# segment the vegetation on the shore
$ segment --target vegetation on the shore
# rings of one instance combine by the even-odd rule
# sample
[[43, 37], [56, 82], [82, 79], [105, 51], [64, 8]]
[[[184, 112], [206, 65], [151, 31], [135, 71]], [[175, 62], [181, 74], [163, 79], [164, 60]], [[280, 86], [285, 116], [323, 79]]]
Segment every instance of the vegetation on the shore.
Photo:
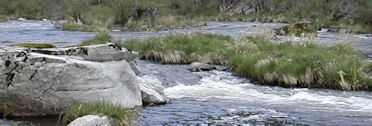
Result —
[[14, 18], [23, 17], [27, 19], [66, 19], [71, 22], [61, 27], [65, 30], [75, 30], [94, 31], [104, 29], [143, 30], [163, 30], [168, 28], [190, 26], [198, 26], [203, 25], [205, 20], [220, 21], [249, 21], [272, 22], [282, 22], [295, 23], [301, 21], [310, 21], [314, 23], [314, 28], [329, 27], [337, 27], [348, 28], [348, 32], [365, 33], [372, 33], [372, 1], [368, 0], [351, 1], [345, 0], [313, 0], [309, 1], [297, 0], [1, 0], [0, 5], [5, 5], [0, 7], [0, 14], [6, 16], [1, 16], [0, 19], [7, 20], [1, 17], [12, 17]]
[[68, 124], [72, 122], [74, 120], [80, 117], [82, 117], [86, 115], [97, 115], [106, 116], [110, 118], [117, 126], [127, 126], [131, 125], [131, 122], [135, 116], [135, 113], [128, 109], [123, 108], [119, 106], [104, 102], [89, 102], [87, 103], [83, 103], [71, 106], [65, 114], [64, 114], [63, 118], [63, 122], [64, 124]]
[[61, 29], [65, 31], [84, 31], [95, 32], [105, 30], [107, 29], [104, 27], [99, 26], [95, 25], [88, 25], [80, 23], [73, 22], [69, 21], [70, 22], [67, 22], [61, 25]]
[[111, 35], [109, 35], [111, 34], [105, 31], [103, 31], [98, 33], [97, 33], [94, 38], [86, 40], [85, 40], [78, 46], [85, 46], [99, 44], [105, 44], [111, 42], [112, 42], [113, 39]]
[[0, 15], [0, 22], [4, 22], [9, 20], [9, 17], [4, 15]]
[[261, 84], [288, 87], [324, 88], [346, 90], [370, 90], [372, 87], [372, 79], [367, 77], [366, 71], [371, 71], [371, 63], [364, 61], [361, 55], [357, 53], [352, 49], [344, 45], [339, 45], [328, 47], [309, 42], [305, 43], [294, 43], [290, 42], [278, 43], [274, 43], [264, 39], [249, 37], [238, 40], [232, 40], [229, 36], [196, 33], [188, 35], [171, 36], [163, 38], [153, 38], [142, 41], [135, 40], [123, 43], [123, 46], [131, 50], [136, 50], [140, 52], [145, 59], [159, 61], [163, 63], [172, 63], [176, 64], [183, 63], [190, 63], [194, 61], [200, 61], [215, 64], [222, 64], [231, 66], [233, 71], [236, 75], [249, 78]]
[[16, 46], [28, 48], [54, 48], [55, 46], [55, 45], [47, 43], [21, 43], [17, 44], [10, 45], [12, 46]]

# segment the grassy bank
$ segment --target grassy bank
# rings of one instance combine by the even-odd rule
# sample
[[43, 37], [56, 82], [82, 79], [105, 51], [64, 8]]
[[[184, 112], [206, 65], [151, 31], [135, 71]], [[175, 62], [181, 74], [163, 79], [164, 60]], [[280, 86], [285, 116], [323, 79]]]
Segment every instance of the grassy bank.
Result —
[[189, 63], [195, 61], [200, 61], [215, 64], [222, 64], [231, 66], [235, 74], [243, 77], [247, 77], [260, 84], [287, 87], [330, 88], [328, 89], [351, 90], [370, 90], [372, 87], [372, 79], [366, 77], [366, 71], [371, 71], [371, 63], [365, 62], [361, 56], [345, 45], [338, 45], [330, 47], [323, 46], [312, 43], [294, 43], [290, 42], [280, 43], [273, 43], [261, 38], [246, 38], [239, 40], [234, 40], [227, 36], [196, 33], [196, 34], [173, 36], [162, 38], [154, 38], [142, 41], [131, 41], [123, 43], [123, 46], [131, 50], [137, 50], [142, 54], [144, 59], [159, 61], [163, 63]]
[[121, 106], [117, 106], [112, 104], [101, 102], [93, 102], [91, 103], [83, 103], [75, 105], [70, 107], [66, 113], [64, 115], [63, 120], [64, 124], [68, 124], [72, 122], [74, 120], [80, 117], [82, 117], [86, 115], [103, 115], [108, 117], [114, 122], [116, 126], [127, 126], [131, 125], [131, 121], [134, 117], [135, 115], [131, 110], [122, 108]]
[[99, 44], [105, 44], [111, 42], [112, 42], [113, 39], [111, 35], [109, 35], [111, 34], [105, 31], [101, 32], [98, 32], [95, 36], [94, 38], [88, 39], [83, 41], [79, 46], [85, 46]]

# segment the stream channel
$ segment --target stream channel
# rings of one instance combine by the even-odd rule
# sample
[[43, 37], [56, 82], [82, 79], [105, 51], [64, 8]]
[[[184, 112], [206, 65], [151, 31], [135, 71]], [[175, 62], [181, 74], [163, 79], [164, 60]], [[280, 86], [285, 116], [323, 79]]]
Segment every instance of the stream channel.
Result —
[[[142, 70], [144, 74], [141, 78], [146, 81], [164, 86], [166, 95], [172, 99], [172, 103], [164, 105], [146, 107], [139, 111], [139, 117], [136, 121], [137, 124], [145, 126], [163, 125], [174, 126], [188, 125], [193, 126], [224, 125], [232, 126], [241, 125], [251, 126], [256, 125], [359, 125], [372, 125], [372, 92], [355, 91], [353, 92], [322, 89], [292, 88], [294, 89], [265, 86], [250, 83], [249, 79], [236, 77], [229, 72], [219, 71], [197, 72], [192, 73], [187, 70], [188, 65], [167, 65], [141, 60], [137, 64]], [[72, 32], [55, 29], [53, 25], [48, 21], [40, 21], [27, 20], [23, 21], [0, 22], [0, 46], [8, 46], [16, 43], [25, 42], [52, 43], [58, 47], [62, 47], [76, 45], [87, 39], [94, 37], [96, 33], [88, 32]], [[236, 22], [208, 22], [206, 26], [191, 28], [177, 29], [155, 32], [135, 32], [115, 31], [111, 32], [115, 39], [123, 41], [134, 39], [145, 39], [158, 36], [163, 36], [197, 32], [202, 32], [229, 35], [236, 39], [245, 36], [253, 36], [267, 34], [270, 29], [277, 28], [288, 24], [276, 23]], [[353, 44], [356, 51], [363, 53], [369, 60], [372, 56], [372, 36], [367, 34], [357, 34], [335, 33], [327, 32], [327, 29], [318, 30], [318, 37], [312, 40], [327, 45], [347, 42]], [[56, 125], [49, 121], [57, 119], [38, 119], [0, 120], [0, 125], [10, 126], [17, 125]], [[277, 36], [274, 41], [308, 41], [307, 38]]]

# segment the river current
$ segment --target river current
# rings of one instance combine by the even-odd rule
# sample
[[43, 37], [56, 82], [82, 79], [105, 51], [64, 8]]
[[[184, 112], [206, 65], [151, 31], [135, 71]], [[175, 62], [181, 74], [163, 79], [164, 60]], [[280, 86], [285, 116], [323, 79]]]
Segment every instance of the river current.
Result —
[[[222, 125], [245, 125], [249, 126], [254, 125], [366, 125], [372, 125], [372, 93], [360, 91], [352, 92], [321, 89], [293, 88], [287, 88], [264, 86], [251, 83], [249, 79], [237, 77], [228, 72], [220, 71], [196, 72], [191, 72], [187, 71], [188, 65], [166, 65], [140, 60], [138, 63], [144, 74], [141, 79], [150, 83], [156, 83], [163, 86], [165, 94], [172, 99], [172, 103], [164, 105], [146, 107], [139, 111], [139, 117], [135, 123], [146, 126], [166, 125], [173, 126], [189, 125], [193, 126]], [[48, 21], [35, 21], [28, 20], [24, 21], [12, 21], [0, 23], [0, 46], [8, 46], [16, 43], [25, 42], [33, 42], [52, 43], [59, 47], [75, 45], [86, 39], [93, 37], [96, 33], [88, 32], [73, 32], [61, 31], [57, 29]], [[133, 32], [113, 31], [112, 34], [116, 40], [126, 41], [132, 39], [144, 39], [158, 36], [162, 36], [195, 32], [204, 32], [229, 35], [236, 39], [246, 35], [251, 36], [259, 35], [266, 32], [270, 29], [282, 26], [287, 24], [275, 23], [233, 22], [208, 22], [207, 26], [192, 28], [177, 29], [158, 32]], [[346, 42], [354, 44], [356, 50], [368, 56], [372, 51], [372, 39], [371, 35], [360, 35], [340, 33], [331, 33], [324, 30], [320, 30], [318, 36], [313, 41], [321, 42], [325, 44], [334, 44]], [[12, 121], [0, 120], [0, 125], [12, 125], [15, 123], [19, 125], [45, 125], [37, 122], [27, 121], [16, 122]], [[309, 41], [305, 38], [288, 37], [278, 36], [274, 41]]]

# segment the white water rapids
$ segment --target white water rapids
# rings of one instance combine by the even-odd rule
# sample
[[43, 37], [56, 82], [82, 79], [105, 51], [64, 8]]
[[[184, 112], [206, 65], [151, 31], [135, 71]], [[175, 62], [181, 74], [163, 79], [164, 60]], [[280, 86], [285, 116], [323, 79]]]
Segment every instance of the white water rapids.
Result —
[[290, 106], [294, 106], [303, 109], [335, 110], [338, 111], [368, 111], [372, 112], [372, 94], [367, 92], [347, 92], [339, 91], [321, 90], [299, 89], [290, 89], [278, 87], [272, 87], [262, 86], [246, 82], [240, 78], [232, 76], [230, 72], [213, 71], [206, 73], [194, 73], [197, 74], [202, 74], [203, 77], [200, 81], [200, 85], [182, 85], [166, 88], [165, 92], [169, 97], [178, 99], [181, 98], [191, 98], [203, 101], [210, 99], [233, 102], [254, 102], [271, 106], [277, 105]]
[[[166, 87], [164, 91], [166, 95], [173, 99], [173, 103], [168, 105], [148, 107], [141, 114], [140, 125], [147, 125], [159, 124], [164, 125], [197, 125], [201, 124], [226, 125], [250, 125], [254, 124], [261, 125], [361, 125], [367, 125], [372, 124], [372, 93], [360, 91], [356, 92], [330, 90], [322, 89], [292, 88], [294, 89], [266, 86], [250, 83], [247, 79], [234, 76], [230, 72], [220, 71], [197, 72], [191, 73], [186, 70], [187, 65], [164, 65], [146, 62], [141, 62], [139, 64], [146, 74], [140, 78], [152, 83], [157, 83]], [[167, 84], [172, 83], [172, 85]]]
[[[139, 65], [145, 75], [141, 77], [142, 80], [160, 84], [165, 87], [164, 93], [172, 99], [172, 103], [164, 105], [147, 107], [138, 113], [140, 114], [138, 121], [138, 125], [169, 125], [173, 126], [186, 125], [372, 125], [372, 93], [360, 91], [354, 92], [340, 91], [321, 89], [302, 89], [296, 88], [292, 89], [277, 87], [264, 86], [250, 83], [247, 79], [234, 76], [229, 72], [218, 71], [200, 72], [192, 73], [187, 70], [188, 65], [165, 65], [153, 63], [145, 61], [139, 61]], [[47, 21], [27, 21], [13, 21], [0, 23], [0, 46], [8, 46], [12, 44], [23, 42], [35, 42], [52, 43], [60, 47], [79, 44], [82, 40], [93, 37], [95, 33], [87, 32], [70, 32], [57, 30]], [[161, 36], [193, 32], [203, 32], [230, 35], [234, 38], [238, 38], [244, 35], [256, 35], [268, 29], [281, 26], [286, 24], [274, 23], [267, 24], [248, 22], [208, 22], [207, 26], [195, 28], [179, 29], [157, 32], [111, 32], [116, 40], [144, 39], [156, 36]], [[365, 53], [372, 52], [372, 37], [369, 35], [360, 35], [337, 33], [332, 33], [320, 31], [317, 40], [327, 43], [327, 42], [336, 43], [346, 40], [356, 40], [356, 50]], [[291, 40], [300, 41], [300, 38], [290, 38], [278, 36], [279, 41]], [[0, 119], [0, 125], [6, 125], [7, 123]]]

